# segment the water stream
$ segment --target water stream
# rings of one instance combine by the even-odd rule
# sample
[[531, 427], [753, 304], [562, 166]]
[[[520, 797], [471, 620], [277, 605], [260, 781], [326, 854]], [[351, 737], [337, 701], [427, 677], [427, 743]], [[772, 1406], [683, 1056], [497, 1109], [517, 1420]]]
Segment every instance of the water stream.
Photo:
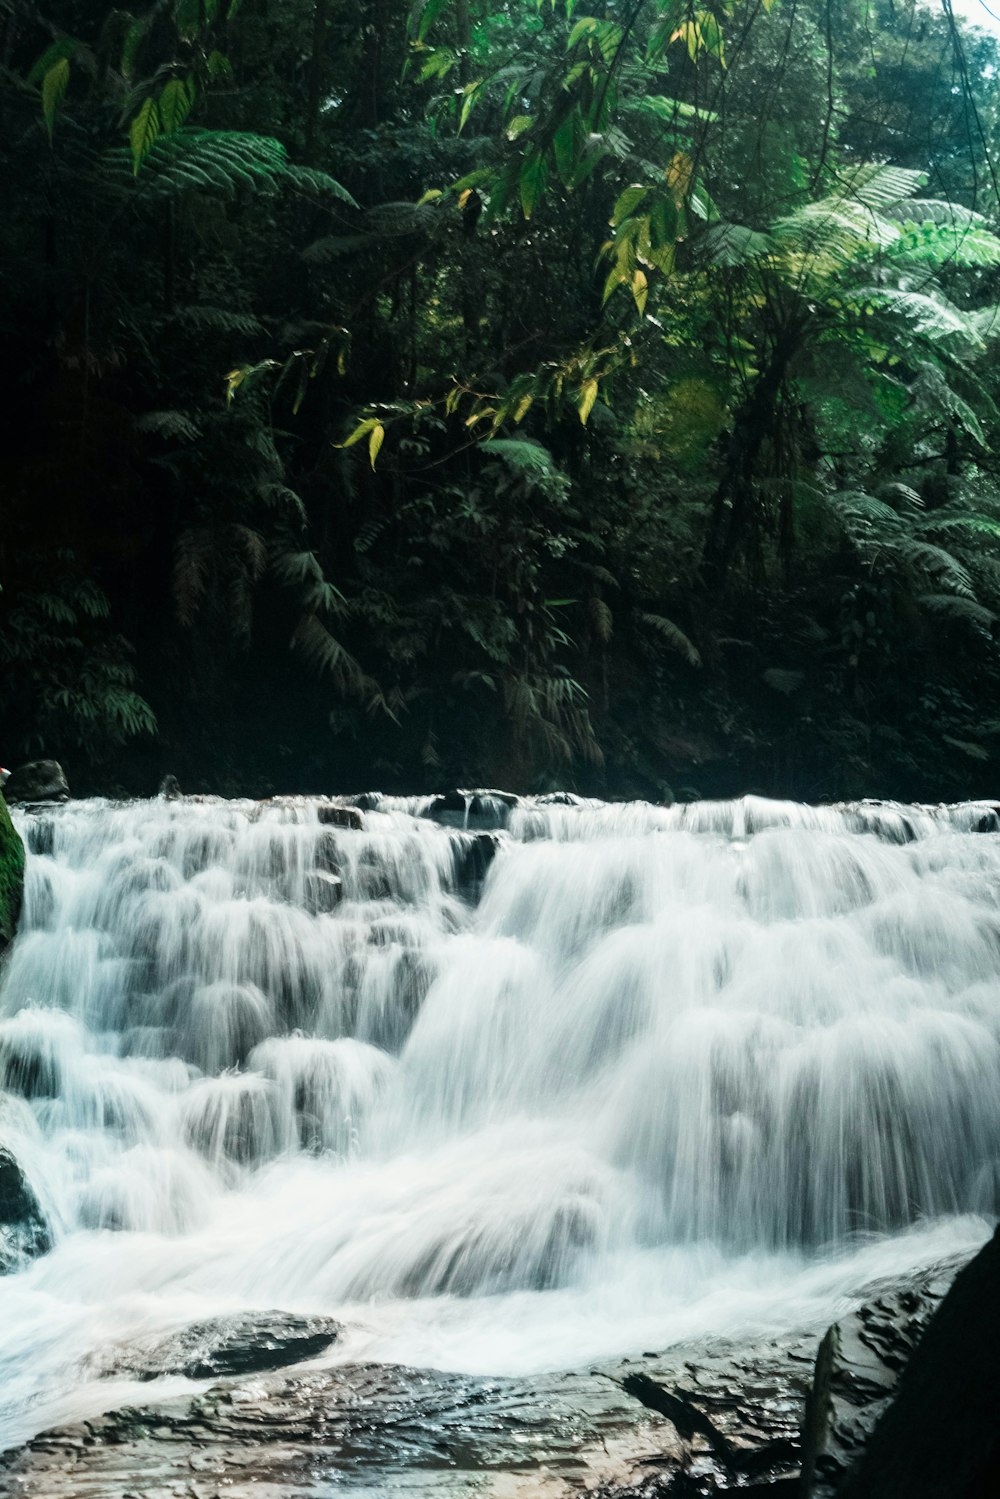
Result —
[[1000, 1165], [1000, 827], [990, 808], [809, 807], [755, 800], [677, 807], [484, 797], [468, 804], [371, 797], [357, 829], [317, 800], [82, 802], [17, 818], [29, 847], [25, 916], [0, 989], [0, 1140], [16, 1154], [53, 1226], [54, 1250], [0, 1281], [0, 1446], [130, 1397], [129, 1385], [105, 1378], [125, 1340], [225, 1311], [253, 1308], [333, 1313], [348, 1329], [333, 1355], [502, 1374], [556, 1368], [693, 1338], [821, 1323], [868, 1281], [980, 1243], [997, 1206]]

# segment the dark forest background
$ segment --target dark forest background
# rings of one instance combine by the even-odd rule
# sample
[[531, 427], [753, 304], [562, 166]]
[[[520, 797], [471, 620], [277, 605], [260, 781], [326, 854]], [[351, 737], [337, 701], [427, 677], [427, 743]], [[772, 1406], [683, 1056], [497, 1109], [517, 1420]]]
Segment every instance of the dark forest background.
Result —
[[1000, 779], [1000, 240], [997, 233], [998, 42], [939, 8], [897, 0], [510, 0], [426, 0], [410, 13], [383, 0], [165, 0], [132, 12], [85, 0], [0, 0], [0, 232], [3, 443], [0, 447], [0, 760], [58, 757], [76, 790], [151, 792], [168, 770], [188, 789], [247, 793], [484, 784], [669, 798], [756, 791], [815, 799], [867, 795], [946, 800], [995, 793]]

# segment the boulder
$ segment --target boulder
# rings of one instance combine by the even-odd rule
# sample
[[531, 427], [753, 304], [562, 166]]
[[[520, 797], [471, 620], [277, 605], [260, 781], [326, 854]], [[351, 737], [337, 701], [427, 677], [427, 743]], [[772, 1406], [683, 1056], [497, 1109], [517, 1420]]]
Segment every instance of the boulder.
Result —
[[315, 870], [307, 873], [305, 877], [305, 908], [312, 915], [329, 914], [335, 910], [343, 898], [343, 880], [337, 875], [320, 870]]
[[178, 799], [183, 795], [177, 777], [171, 774], [167, 774], [163, 778], [160, 785], [158, 795], [165, 800], [174, 800]]
[[313, 1358], [332, 1346], [342, 1331], [340, 1324], [328, 1317], [308, 1317], [276, 1311], [266, 1312], [247, 1311], [192, 1324], [178, 1332], [161, 1339], [142, 1342], [116, 1352], [107, 1374], [130, 1374], [143, 1380], [178, 1374], [193, 1379], [212, 1379], [268, 1372]]
[[519, 798], [511, 793], [494, 790], [453, 790], [433, 798], [423, 815], [444, 826], [479, 831], [493, 831], [505, 829], [509, 822], [511, 808], [518, 806]]
[[454, 851], [456, 882], [460, 895], [471, 904], [476, 904], [480, 897], [486, 876], [502, 841], [501, 835], [491, 832], [479, 832], [464, 834], [457, 832], [451, 835]]
[[321, 824], [361, 831], [365, 825], [361, 812], [355, 808], [337, 804], [320, 803], [317, 808], [318, 819]]
[[1000, 1228], [982, 1250], [958, 1275], [930, 1318], [900, 1378], [896, 1394], [881, 1413], [863, 1453], [837, 1491], [837, 1499], [987, 1499], [1000, 1493], [1000, 1381], [997, 1377], [997, 1350], [1000, 1345]]
[[807, 1399], [803, 1431], [803, 1494], [809, 1499], [832, 1499], [863, 1451], [879, 1418], [888, 1407], [912, 1353], [954, 1278], [958, 1264], [950, 1262], [922, 1273], [904, 1288], [888, 1288], [828, 1329], [818, 1351], [812, 1388]]
[[0, 793], [0, 954], [13, 940], [22, 904], [25, 853], [21, 839], [11, 822], [4, 796]]
[[45, 1253], [52, 1247], [51, 1234], [43, 1212], [22, 1168], [8, 1148], [0, 1147], [0, 1274], [10, 1273], [26, 1260]]
[[59, 763], [53, 760], [39, 760], [22, 765], [13, 771], [3, 791], [8, 803], [66, 802], [71, 797], [64, 771]]

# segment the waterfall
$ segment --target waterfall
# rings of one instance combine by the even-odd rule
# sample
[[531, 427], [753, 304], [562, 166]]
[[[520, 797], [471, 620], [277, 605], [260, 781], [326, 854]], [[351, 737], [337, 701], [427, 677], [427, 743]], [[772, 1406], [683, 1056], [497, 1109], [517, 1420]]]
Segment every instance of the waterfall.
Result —
[[557, 1366], [690, 1337], [819, 1319], [868, 1280], [982, 1240], [1000, 1188], [1000, 822], [989, 804], [934, 809], [867, 804], [822, 809], [757, 799], [670, 807], [475, 792], [436, 798], [222, 800], [86, 801], [17, 815], [29, 852], [23, 922], [0, 988], [0, 1142], [14, 1153], [46, 1216], [54, 1248], [0, 1280], [0, 1436], [15, 1441], [55, 1419], [111, 1403], [97, 1375], [125, 1340], [228, 1309], [276, 1307], [336, 1314], [348, 1328], [337, 1357], [383, 1358], [498, 1373]]

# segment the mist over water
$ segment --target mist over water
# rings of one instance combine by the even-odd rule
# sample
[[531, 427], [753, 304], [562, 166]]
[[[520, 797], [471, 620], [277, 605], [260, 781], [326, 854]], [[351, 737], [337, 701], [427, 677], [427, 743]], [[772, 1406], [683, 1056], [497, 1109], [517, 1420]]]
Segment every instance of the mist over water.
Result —
[[[367, 798], [363, 830], [324, 823], [320, 801], [80, 803], [18, 818], [29, 849], [25, 913], [0, 992], [0, 1139], [14, 1151], [53, 1225], [54, 1251], [0, 1282], [0, 1445], [137, 1395], [104, 1379], [127, 1340], [242, 1307], [325, 1312], [348, 1327], [334, 1354], [497, 1373], [561, 1367], [714, 1334], [753, 1334], [824, 1321], [868, 1281], [979, 1243], [1000, 1187], [1000, 832], [991, 809], [813, 808], [754, 800], [678, 808], [484, 798], [441, 824], [429, 799]], [[494, 848], [475, 821], [503, 823]]]

